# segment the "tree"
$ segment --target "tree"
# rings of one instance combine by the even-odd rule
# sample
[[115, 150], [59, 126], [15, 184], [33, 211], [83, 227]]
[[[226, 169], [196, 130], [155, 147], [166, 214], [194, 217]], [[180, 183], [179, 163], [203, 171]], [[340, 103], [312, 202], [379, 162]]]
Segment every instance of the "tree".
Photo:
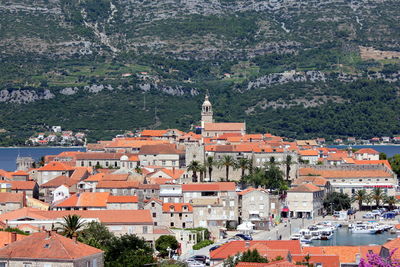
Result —
[[267, 263], [269, 262], [268, 259], [260, 255], [258, 251], [255, 249], [253, 250], [249, 250], [245, 251], [241, 256], [240, 255], [239, 262], [246, 262], [263, 263]]
[[285, 159], [284, 164], [286, 168], [286, 180], [289, 181], [290, 172], [292, 163], [292, 157], [291, 155], [287, 155]]
[[268, 182], [266, 177], [265, 174], [265, 170], [261, 168], [254, 168], [252, 173], [246, 176], [241, 179], [241, 182], [245, 184], [250, 184], [254, 186], [256, 188], [260, 186], [267, 186]]
[[[280, 190], [284, 188], [285, 183], [283, 177], [283, 173], [279, 167], [276, 165], [274, 160], [270, 160], [270, 162], [266, 164], [266, 168], [265, 175], [267, 179], [267, 185], [269, 189], [282, 191]], [[270, 158], [273, 159], [273, 158], [274, 157]]]
[[172, 250], [174, 250], [178, 249], [179, 245], [178, 242], [174, 236], [166, 235], [162, 235], [156, 240], [155, 245], [155, 249], [159, 252], [161, 257], [165, 257], [169, 255], [168, 247], [169, 248]]
[[385, 203], [388, 204], [389, 208], [389, 210], [393, 210], [393, 206], [397, 203], [397, 201], [396, 197], [392, 196], [386, 196], [384, 200]]
[[399, 176], [400, 174], [400, 154], [395, 154], [393, 157], [389, 158], [389, 162], [394, 172]]
[[210, 156], [208, 156], [206, 161], [205, 165], [208, 169], [209, 179], [210, 183], [212, 181], [212, 177], [213, 165], [214, 167], [217, 163], [214, 161], [214, 157]]
[[245, 175], [245, 170], [249, 169], [251, 167], [250, 164], [251, 166], [251, 161], [249, 159], [245, 158], [241, 158], [237, 161], [237, 165], [236, 167], [241, 169], [241, 177], [242, 179]]
[[385, 195], [381, 188], [377, 187], [379, 188], [374, 188], [371, 195], [372, 198], [375, 202], [377, 208], [379, 208], [380, 204], [380, 201], [384, 200], [385, 196]]
[[230, 167], [234, 168], [236, 166], [235, 161], [232, 156], [226, 155], [225, 154], [221, 160], [220, 159], [219, 166], [221, 167], [225, 167], [226, 173], [226, 181], [229, 181], [229, 169]]
[[123, 267], [128, 266], [133, 267], [137, 267], [145, 265], [145, 264], [154, 263], [155, 261], [152, 255], [153, 252], [152, 249], [146, 242], [143, 238], [138, 238], [136, 235], [126, 234], [120, 237], [113, 237], [110, 241], [109, 247], [105, 254], [105, 266], [114, 267]]
[[193, 182], [197, 182], [197, 172], [199, 171], [199, 167], [200, 163], [197, 161], [191, 161], [187, 168], [188, 171], [192, 171], [192, 180]]
[[68, 215], [63, 217], [64, 221], [60, 223], [62, 227], [61, 228], [61, 234], [69, 238], [73, 238], [74, 236], [78, 236], [82, 230], [85, 224], [84, 223], [81, 219], [81, 217], [75, 214], [71, 215]]
[[101, 223], [93, 221], [87, 224], [85, 229], [82, 231], [81, 238], [82, 242], [86, 244], [106, 251], [110, 243], [110, 240], [114, 237], [113, 233], [109, 231], [107, 227]]
[[369, 206], [370, 210], [372, 210], [371, 204], [373, 200], [371, 196], [371, 194], [367, 194], [365, 198], [365, 201], [368, 206]]
[[362, 189], [364, 190], [358, 190], [352, 198], [353, 203], [354, 202], [358, 202], [359, 209], [361, 212], [363, 203], [365, 201], [367, 197], [367, 193], [366, 190]]
[[336, 192], [332, 192], [328, 194], [324, 200], [323, 204], [325, 209], [328, 211], [337, 211], [346, 210], [350, 208], [351, 206], [351, 201], [348, 195], [343, 193]]
[[387, 159], [387, 155], [383, 152], [380, 152], [379, 155], [379, 160], [386, 160]]
[[200, 176], [200, 182], [203, 182], [204, 180], [205, 174], [207, 170], [208, 169], [204, 166], [206, 165], [200, 164], [199, 163], [198, 169]]

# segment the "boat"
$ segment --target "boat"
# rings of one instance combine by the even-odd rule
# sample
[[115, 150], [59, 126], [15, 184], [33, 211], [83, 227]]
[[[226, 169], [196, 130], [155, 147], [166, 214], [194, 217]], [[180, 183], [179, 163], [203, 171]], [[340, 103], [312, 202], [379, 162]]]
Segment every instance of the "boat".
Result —
[[290, 239], [293, 240], [299, 240], [303, 237], [302, 236], [301, 234], [294, 234], [290, 236]]
[[302, 236], [300, 239], [300, 241], [303, 245], [303, 243], [306, 244], [310, 244], [312, 241], [311, 237], [307, 236], [306, 238], [306, 236]]
[[364, 224], [362, 225], [357, 225], [351, 229], [351, 232], [355, 234], [376, 234], [378, 231], [379, 230], [375, 227], [371, 225]]
[[312, 230], [311, 232], [310, 230], [311, 239], [313, 240], [317, 240], [321, 239], [321, 234], [320, 230]]
[[320, 239], [323, 240], [328, 240], [332, 239], [333, 235], [332, 231], [328, 229], [324, 230], [322, 230], [321, 233]]

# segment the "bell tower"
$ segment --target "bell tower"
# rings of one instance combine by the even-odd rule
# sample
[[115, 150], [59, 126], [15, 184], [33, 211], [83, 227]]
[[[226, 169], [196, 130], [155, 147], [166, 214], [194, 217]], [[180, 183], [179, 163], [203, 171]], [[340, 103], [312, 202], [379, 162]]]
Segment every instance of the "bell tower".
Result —
[[212, 105], [209, 99], [208, 94], [207, 96], [206, 94], [205, 99], [202, 105], [201, 120], [201, 127], [204, 128], [204, 124], [207, 123], [212, 123], [214, 122], [213, 117]]

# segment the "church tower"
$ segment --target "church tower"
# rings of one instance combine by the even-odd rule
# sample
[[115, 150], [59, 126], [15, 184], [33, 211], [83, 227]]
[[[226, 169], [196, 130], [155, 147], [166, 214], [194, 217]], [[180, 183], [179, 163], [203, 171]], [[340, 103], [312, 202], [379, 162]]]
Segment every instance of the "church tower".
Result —
[[207, 123], [213, 123], [213, 114], [211, 102], [210, 103], [209, 98], [207, 94], [205, 97], [205, 100], [202, 105], [201, 120], [201, 127], [204, 128], [204, 124]]

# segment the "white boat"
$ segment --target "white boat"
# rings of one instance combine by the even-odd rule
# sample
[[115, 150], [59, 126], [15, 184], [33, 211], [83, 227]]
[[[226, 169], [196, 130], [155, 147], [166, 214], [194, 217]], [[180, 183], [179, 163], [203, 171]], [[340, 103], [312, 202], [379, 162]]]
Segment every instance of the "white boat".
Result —
[[358, 225], [360, 226], [353, 227], [351, 230], [352, 233], [357, 234], [376, 234], [378, 231], [379, 230], [373, 227], [374, 226], [364, 225]]
[[312, 241], [311, 237], [307, 236], [303, 236], [300, 238], [300, 242], [306, 244], [310, 244]]
[[303, 237], [302, 236], [301, 234], [295, 234], [291, 235], [290, 239], [293, 240], [299, 240]]
[[319, 239], [324, 240], [328, 240], [332, 239], [333, 235], [332, 231], [328, 229], [324, 230], [321, 230], [321, 238]]
[[311, 232], [310, 230], [311, 239], [313, 240], [317, 240], [321, 239], [321, 234], [320, 230], [312, 230]]

